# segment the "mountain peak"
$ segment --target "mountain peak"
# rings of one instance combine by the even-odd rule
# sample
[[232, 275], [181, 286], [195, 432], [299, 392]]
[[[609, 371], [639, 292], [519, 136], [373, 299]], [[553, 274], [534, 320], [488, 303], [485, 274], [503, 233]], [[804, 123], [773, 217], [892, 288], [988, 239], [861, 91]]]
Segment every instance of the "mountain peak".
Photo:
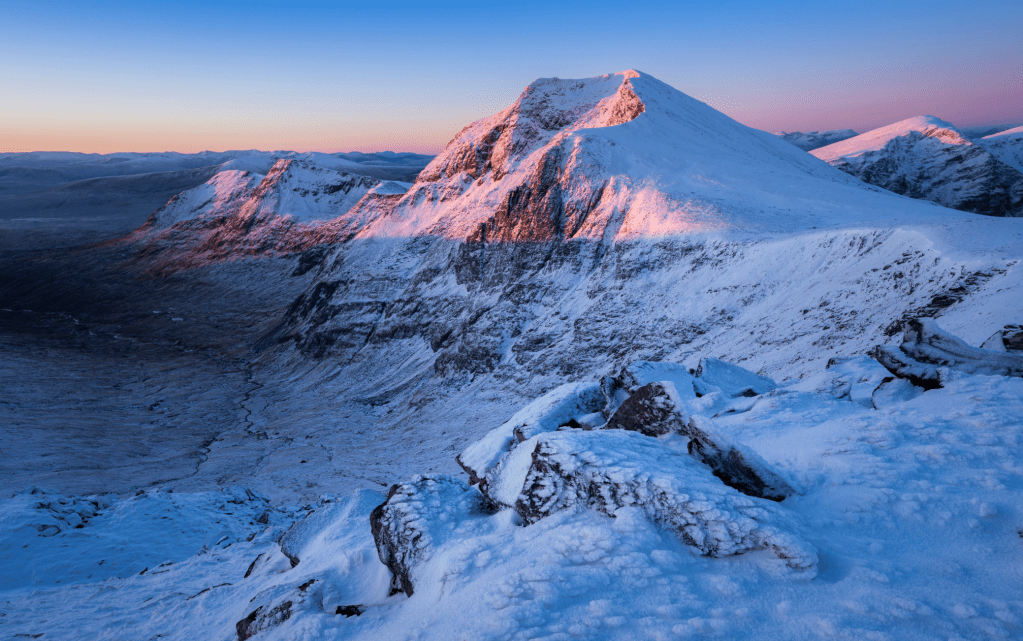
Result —
[[897, 122], [811, 151], [812, 155], [829, 162], [842, 158], [855, 157], [865, 153], [880, 151], [891, 141], [897, 138], [917, 135], [936, 139], [943, 143], [959, 145], [971, 145], [970, 141], [962, 135], [953, 124], [931, 115], [920, 115]]

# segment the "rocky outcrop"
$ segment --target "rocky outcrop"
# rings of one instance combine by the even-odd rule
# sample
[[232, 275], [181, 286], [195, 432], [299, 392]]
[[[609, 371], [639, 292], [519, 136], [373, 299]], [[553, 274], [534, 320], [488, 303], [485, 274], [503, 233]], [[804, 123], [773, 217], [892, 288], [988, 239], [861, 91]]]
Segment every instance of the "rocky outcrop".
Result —
[[653, 437], [674, 433], [684, 433], [688, 416], [678, 399], [678, 393], [670, 381], [649, 383], [639, 388], [624, 400], [602, 429], [619, 429], [636, 432]]
[[244, 641], [256, 635], [278, 627], [287, 621], [297, 612], [307, 610], [313, 611], [320, 610], [319, 601], [322, 595], [322, 582], [313, 579], [297, 586], [278, 586], [265, 591], [253, 598], [252, 602], [263, 602], [244, 618], [237, 622], [236, 629], [239, 641]]
[[1016, 324], [1009, 324], [996, 332], [981, 345], [981, 348], [989, 350], [1009, 352], [1010, 353], [1023, 354], [1023, 326]]
[[810, 570], [817, 564], [814, 548], [786, 529], [791, 526], [782, 512], [770, 505], [742, 495], [721, 483], [707, 468], [683, 453], [674, 452], [655, 439], [634, 432], [616, 431], [573, 431], [539, 435], [536, 439], [521, 495], [514, 508], [528, 525], [564, 510], [593, 509], [610, 516], [622, 507], [640, 507], [653, 520], [704, 555], [718, 557], [760, 549], [771, 550], [795, 569]]
[[906, 322], [903, 329], [903, 343], [899, 346], [876, 346], [871, 355], [895, 376], [910, 381], [913, 385], [928, 390], [942, 387], [943, 372], [946, 368], [972, 374], [997, 375], [1023, 377], [1023, 355], [1002, 351], [996, 351], [973, 347], [956, 337], [943, 331], [933, 319], [921, 318]]
[[457, 525], [470, 517], [490, 513], [489, 506], [481, 493], [458, 479], [442, 475], [418, 476], [406, 483], [392, 485], [387, 500], [371, 512], [370, 523], [380, 560], [392, 572], [391, 593], [402, 592], [411, 597], [414, 593], [416, 568], [419, 564], [428, 560], [435, 547], [451, 536]]

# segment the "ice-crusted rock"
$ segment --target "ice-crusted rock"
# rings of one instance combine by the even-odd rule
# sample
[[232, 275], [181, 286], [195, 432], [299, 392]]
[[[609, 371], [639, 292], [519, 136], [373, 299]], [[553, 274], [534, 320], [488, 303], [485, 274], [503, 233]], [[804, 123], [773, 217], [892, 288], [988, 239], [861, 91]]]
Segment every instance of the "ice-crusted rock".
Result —
[[574, 419], [578, 419], [598, 411], [603, 403], [599, 385], [595, 383], [568, 383], [548, 392], [516, 413], [507, 421], [490, 432], [483, 438], [467, 447], [456, 459], [459, 464], [469, 475], [471, 484], [480, 483], [486, 476], [516, 444], [542, 432], [552, 431]]
[[681, 364], [665, 362], [637, 361], [622, 368], [618, 375], [604, 377], [600, 383], [600, 390], [604, 398], [604, 406], [601, 410], [605, 417], [610, 418], [622, 403], [639, 389], [649, 383], [666, 381], [673, 384], [678, 398], [683, 403], [696, 398], [693, 375]]
[[392, 485], [386, 501], [371, 512], [370, 522], [379, 557], [392, 573], [391, 592], [403, 591], [410, 597], [414, 591], [416, 565], [429, 559], [434, 548], [447, 539], [458, 524], [470, 516], [486, 514], [491, 511], [485, 498], [478, 490], [453, 477], [440, 475], [414, 477], [410, 482]]
[[993, 351], [970, 346], [960, 339], [942, 330], [932, 318], [921, 318], [906, 322], [904, 326], [903, 341], [900, 346], [876, 346], [870, 354], [897, 377], [907, 379], [913, 384], [924, 389], [936, 389], [942, 386], [942, 368], [948, 368], [971, 374], [996, 375], [1023, 377], [1023, 356], [1014, 353]]
[[674, 384], [668, 381], [646, 383], [623, 401], [605, 425], [603, 429], [619, 429], [638, 432], [645, 435], [654, 437], [672, 433], [680, 433], [684, 430], [688, 417]]
[[709, 467], [715, 476], [727, 485], [745, 494], [775, 501], [780, 501], [796, 493], [791, 485], [763, 459], [749, 448], [732, 441], [718, 430], [710, 419], [694, 415], [683, 428], [682, 434], [690, 438], [688, 446], [689, 452]]
[[650, 518], [704, 555], [716, 557], [738, 554], [751, 550], [769, 549], [797, 570], [814, 570], [817, 562], [815, 548], [791, 531], [792, 523], [782, 509], [768, 502], [746, 496], [722, 484], [706, 467], [686, 454], [674, 451], [659, 441], [635, 432], [574, 430], [539, 435], [511, 455], [527, 461], [521, 494], [515, 505], [516, 511], [528, 525], [562, 510], [593, 509], [613, 517], [618, 508], [631, 506], [643, 508]]
[[697, 392], [701, 395], [711, 393], [716, 388], [727, 396], [755, 396], [767, 393], [777, 388], [777, 383], [768, 377], [762, 376], [739, 366], [714, 358], [701, 358], [695, 373], [695, 384]]
[[251, 602], [262, 602], [244, 618], [237, 622], [236, 631], [240, 641], [244, 641], [258, 634], [278, 627], [300, 611], [316, 611], [320, 609], [319, 601], [322, 593], [322, 582], [312, 578], [301, 585], [276, 586], [258, 594]]

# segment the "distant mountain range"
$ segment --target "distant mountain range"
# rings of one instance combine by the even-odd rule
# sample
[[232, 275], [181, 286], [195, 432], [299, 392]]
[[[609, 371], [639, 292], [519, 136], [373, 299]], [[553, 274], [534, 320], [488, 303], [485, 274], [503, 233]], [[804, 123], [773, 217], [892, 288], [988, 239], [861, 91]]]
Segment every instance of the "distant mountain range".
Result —
[[809, 151], [853, 137], [859, 134], [851, 129], [841, 129], [821, 132], [783, 132], [778, 135], [783, 139], [806, 151]]

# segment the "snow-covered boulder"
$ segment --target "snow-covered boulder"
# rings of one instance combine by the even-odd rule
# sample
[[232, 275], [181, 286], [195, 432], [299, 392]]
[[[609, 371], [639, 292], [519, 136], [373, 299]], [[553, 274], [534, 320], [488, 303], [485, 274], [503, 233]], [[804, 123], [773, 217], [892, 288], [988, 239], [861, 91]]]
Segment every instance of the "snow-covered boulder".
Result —
[[746, 496], [722, 484], [709, 469], [684, 453], [673, 450], [660, 441], [634, 432], [572, 430], [539, 435], [519, 448], [512, 457], [528, 459], [521, 495], [514, 505], [516, 511], [528, 525], [563, 510], [593, 509], [611, 516], [621, 507], [641, 507], [654, 521], [706, 556], [721, 557], [761, 549], [771, 550], [792, 568], [813, 571], [818, 560], [814, 548], [794, 533], [791, 521], [782, 509], [768, 502]]
[[697, 392], [703, 395], [719, 390], [725, 395], [730, 397], [743, 396], [755, 396], [767, 393], [777, 388], [777, 383], [770, 378], [760, 375], [734, 364], [728, 363], [716, 358], [701, 358], [695, 373], [695, 385]]
[[927, 389], [942, 388], [943, 367], [971, 374], [996, 375], [1023, 377], [1023, 355], [972, 347], [960, 339], [942, 330], [932, 318], [921, 318], [908, 321], [904, 326], [903, 343], [899, 346], [876, 346], [872, 352], [873, 356], [895, 376], [907, 379], [914, 385]]
[[673, 383], [668, 381], [646, 383], [623, 401], [605, 425], [603, 429], [619, 429], [638, 432], [645, 435], [654, 437], [674, 433], [681, 433], [684, 429], [688, 418], [686, 410]]
[[456, 457], [457, 462], [470, 475], [470, 483], [475, 484], [480, 482], [516, 444], [542, 432], [554, 431], [571, 420], [581, 418], [598, 411], [603, 403], [599, 385], [595, 383], [570, 383], [560, 386], [538, 398], [515, 414], [507, 421], [487, 434], [484, 438], [472, 444]]
[[434, 548], [449, 538], [457, 525], [468, 517], [490, 513], [489, 505], [482, 494], [462, 481], [448, 475], [416, 476], [410, 482], [392, 485], [385, 502], [372, 511], [370, 518], [372, 532], [380, 559], [392, 573], [391, 592], [403, 591], [410, 597], [414, 591], [416, 565], [429, 559]]
[[734, 442], [718, 430], [710, 419], [698, 416], [692, 416], [681, 432], [690, 439], [688, 446], [689, 453], [707, 465], [715, 475], [727, 485], [745, 494], [780, 502], [796, 492], [789, 483], [755, 452], [746, 446]]

